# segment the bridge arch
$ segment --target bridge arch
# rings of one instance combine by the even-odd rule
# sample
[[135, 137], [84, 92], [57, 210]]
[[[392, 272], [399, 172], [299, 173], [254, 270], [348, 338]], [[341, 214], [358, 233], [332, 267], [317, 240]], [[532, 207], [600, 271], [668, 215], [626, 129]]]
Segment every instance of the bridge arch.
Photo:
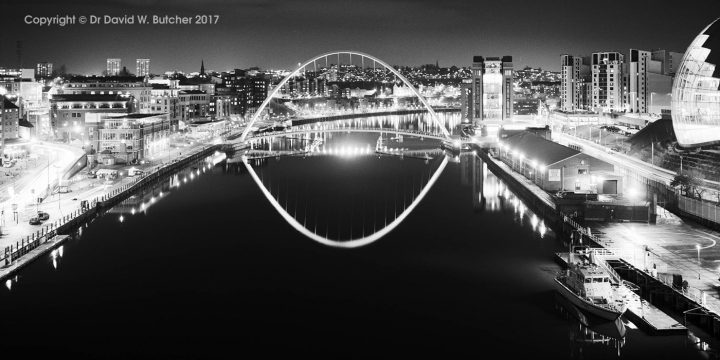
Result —
[[399, 78], [405, 85], [409, 87], [416, 97], [418, 98], [428, 111], [432, 120], [442, 131], [445, 138], [449, 138], [450, 135], [445, 126], [440, 120], [435, 112], [426, 100], [412, 84], [411, 82], [391, 66], [378, 58], [368, 54], [356, 51], [348, 50], [344, 51], [335, 51], [321, 54], [314, 57], [299, 65], [295, 70], [280, 81], [273, 89], [253, 115], [249, 124], [248, 123], [240, 138], [241, 143], [245, 140], [250, 130], [263, 111], [284, 85], [292, 78], [298, 75], [301, 70], [323, 58], [335, 55], [347, 54], [351, 55], [356, 55], [370, 59], [379, 64]]
[[271, 192], [266, 188], [262, 181], [248, 162], [248, 159], [244, 154], [241, 159], [248, 172], [261, 190], [265, 197], [286, 222], [299, 232], [314, 241], [326, 246], [349, 249], [361, 247], [373, 243], [392, 231], [410, 214], [423, 199], [433, 186], [445, 168], [448, 163], [448, 158], [444, 156], [441, 163], [418, 194], [413, 200], [408, 207], [403, 210], [395, 219], [376, 231], [369, 235], [347, 240], [334, 240], [310, 230], [293, 217], [273, 196]]

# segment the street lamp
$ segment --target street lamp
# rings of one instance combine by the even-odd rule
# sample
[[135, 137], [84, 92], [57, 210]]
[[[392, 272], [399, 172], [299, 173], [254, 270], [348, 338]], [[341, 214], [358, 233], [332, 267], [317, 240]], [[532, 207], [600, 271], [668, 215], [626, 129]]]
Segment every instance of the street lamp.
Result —
[[683, 157], [684, 156], [680, 155], [680, 171], [682, 174], [683, 170]]

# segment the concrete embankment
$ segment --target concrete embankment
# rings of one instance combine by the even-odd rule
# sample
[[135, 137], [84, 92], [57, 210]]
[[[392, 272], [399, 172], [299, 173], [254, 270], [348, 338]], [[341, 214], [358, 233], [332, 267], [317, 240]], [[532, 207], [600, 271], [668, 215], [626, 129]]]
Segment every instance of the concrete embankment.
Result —
[[74, 210], [59, 219], [42, 226], [35, 232], [23, 238], [14, 244], [5, 248], [0, 255], [0, 282], [14, 275], [16, 271], [59, 246], [67, 239], [67, 235], [71, 234], [79, 227], [127, 198], [139, 189], [153, 184], [190, 164], [210, 155], [221, 148], [219, 144], [205, 147], [174, 161], [162, 165], [142, 177], [135, 178], [129, 183], [116, 188], [104, 195], [88, 201], [88, 206]]
[[494, 159], [485, 151], [476, 146], [475, 147], [476, 152], [483, 160], [494, 174], [502, 179], [517, 195], [521, 197], [524, 201], [537, 215], [542, 217], [554, 228], [562, 227], [563, 222], [562, 217], [556, 209], [555, 205], [546, 193], [537, 187], [534, 188], [528, 185], [523, 177], [510, 169], [503, 163]]

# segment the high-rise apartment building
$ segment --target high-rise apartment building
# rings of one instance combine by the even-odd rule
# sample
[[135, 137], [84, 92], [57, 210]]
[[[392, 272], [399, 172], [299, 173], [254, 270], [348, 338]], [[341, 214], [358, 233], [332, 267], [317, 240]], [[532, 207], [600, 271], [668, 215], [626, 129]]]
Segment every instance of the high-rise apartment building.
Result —
[[461, 122], [467, 124], [472, 123], [473, 116], [472, 115], [472, 100], [473, 102], [472, 89], [473, 83], [472, 79], [463, 79], [463, 80], [460, 86], [461, 115]]
[[647, 113], [648, 91], [647, 76], [651, 66], [656, 67], [655, 72], [661, 71], [658, 61], [651, 61], [651, 52], [642, 50], [630, 49], [629, 56], [629, 60], [626, 66], [624, 86], [625, 94], [626, 111], [637, 113]]
[[49, 78], [52, 76], [53, 68], [53, 63], [45, 62], [39, 62], [36, 66], [36, 77], [42, 79]]
[[592, 107], [595, 111], [604, 112], [622, 111], [624, 107], [623, 84], [623, 73], [624, 55], [618, 52], [601, 52], [592, 54]]
[[491, 57], [474, 56], [472, 67], [472, 86], [470, 90], [472, 94], [472, 101], [468, 102], [468, 109], [466, 110], [475, 126], [481, 126], [485, 124], [498, 124], [512, 117], [513, 111], [513, 65], [511, 56]]
[[106, 64], [106, 71], [108, 76], [117, 76], [119, 75], [122, 68], [121, 67], [121, 59], [115, 58], [108, 58]]
[[[674, 53], [661, 50], [654, 52], [635, 49], [630, 49], [627, 63], [624, 72], [625, 76], [624, 83], [625, 111], [636, 113], [650, 113], [659, 115], [664, 111], [669, 111], [671, 104], [671, 96], [673, 77], [678, 64], [674, 65], [665, 62], [672, 62], [678, 53]], [[653, 56], [660, 53], [676, 55]]]
[[590, 61], [589, 57], [582, 57], [563, 54], [561, 57], [561, 73], [560, 96], [560, 107], [562, 111], [573, 112], [579, 110], [586, 110], [590, 108], [591, 104], [591, 86]]
[[136, 59], [136, 76], [140, 77], [140, 76], [144, 77], [150, 75], [150, 59]]

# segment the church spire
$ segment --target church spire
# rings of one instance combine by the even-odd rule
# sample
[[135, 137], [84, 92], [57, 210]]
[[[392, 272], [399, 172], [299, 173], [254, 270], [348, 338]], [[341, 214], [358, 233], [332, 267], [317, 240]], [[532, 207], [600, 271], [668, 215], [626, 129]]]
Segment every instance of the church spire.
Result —
[[205, 59], [201, 60], [201, 62], [200, 75], [203, 76], [205, 75], [204, 60]]

